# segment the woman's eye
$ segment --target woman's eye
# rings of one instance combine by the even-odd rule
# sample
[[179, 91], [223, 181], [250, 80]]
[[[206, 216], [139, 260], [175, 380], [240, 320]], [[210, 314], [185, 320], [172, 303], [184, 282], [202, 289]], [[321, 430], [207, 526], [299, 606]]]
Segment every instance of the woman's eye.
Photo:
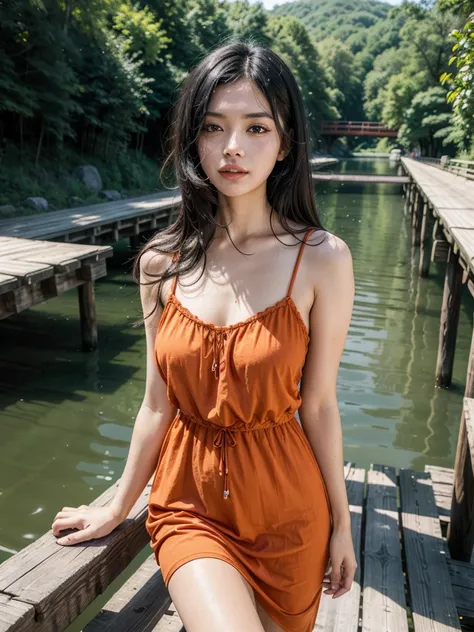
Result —
[[[256, 128], [260, 128], [264, 132], [269, 131], [266, 128], [261, 125], [257, 125], [259, 124], [253, 126], [249, 129]], [[260, 131], [259, 134], [261, 133]]]
[[[219, 128], [219, 126], [211, 123], [211, 124], [204, 125], [202, 129], [205, 131], [213, 132], [211, 131], [214, 131], [208, 128]], [[257, 135], [261, 135], [260, 134], [268, 131], [264, 126], [256, 124], [252, 126], [248, 129], [260, 128], [259, 129], [263, 130], [262, 132], [258, 132]]]
[[217, 125], [213, 124], [206, 124], [208, 125], [204, 125], [202, 129], [205, 131], [212, 131], [207, 128], [214, 127], [218, 127]]

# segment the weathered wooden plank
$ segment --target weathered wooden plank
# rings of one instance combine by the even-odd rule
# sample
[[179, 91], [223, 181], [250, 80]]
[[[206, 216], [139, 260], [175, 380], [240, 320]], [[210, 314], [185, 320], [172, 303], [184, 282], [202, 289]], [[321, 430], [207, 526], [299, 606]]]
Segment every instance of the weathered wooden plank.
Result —
[[474, 269], [472, 262], [474, 255], [474, 230], [467, 228], [461, 228], [457, 227], [450, 230], [452, 236], [466, 260], [466, 261], [470, 262], [471, 269]]
[[[23, 624], [22, 632], [59, 632], [67, 627], [128, 565], [133, 558], [150, 542], [145, 528], [151, 480], [126, 519], [110, 534], [103, 538], [68, 547], [62, 547], [56, 544], [56, 540], [50, 531], [0, 565], [0, 593], [4, 598], [10, 598], [34, 608], [36, 618], [43, 622], [41, 626]], [[117, 489], [118, 481], [90, 504], [103, 507], [110, 503]], [[5, 614], [0, 601], [0, 618], [11, 613], [11, 609]], [[18, 616], [24, 617], [26, 612], [22, 611]]]
[[[323, 632], [357, 632], [359, 621], [359, 609], [361, 589], [361, 531], [364, 491], [365, 469], [355, 468], [351, 463], [347, 468], [346, 485], [351, 515], [351, 529], [356, 559], [358, 565], [351, 590], [341, 598], [335, 599], [323, 593], [316, 622], [315, 630]], [[340, 601], [344, 600], [343, 608]]]
[[15, 277], [1, 273], [0, 274], [0, 294], [4, 293], [9, 292], [18, 287], [20, 283], [18, 279]]
[[454, 595], [458, 612], [461, 616], [468, 617], [474, 619], [474, 564], [453, 560], [448, 556], [448, 568]]
[[[152, 632], [156, 629], [161, 619], [169, 610], [171, 599], [153, 552], [133, 575], [105, 605], [97, 616], [83, 628], [83, 632]], [[179, 624], [182, 625], [178, 618]]]
[[54, 273], [54, 269], [51, 265], [31, 262], [13, 259], [0, 258], [0, 272], [9, 275], [17, 277], [22, 283], [28, 283], [39, 282], [53, 275]]
[[400, 485], [402, 526], [407, 572], [408, 585], [415, 632], [449, 632], [461, 629], [444, 552], [444, 545], [429, 473], [404, 469], [400, 469]]
[[23, 632], [24, 630], [33, 629], [35, 611], [33, 606], [25, 603], [19, 602], [7, 595], [0, 594], [0, 632]]
[[454, 468], [448, 468], [440, 466], [429, 465], [425, 465], [425, 471], [430, 473], [433, 483], [440, 483], [452, 486], [453, 484], [454, 472]]
[[179, 616], [173, 603], [171, 603], [169, 609], [163, 616], [158, 623], [152, 632], [186, 632], [186, 631]]
[[474, 230], [474, 210], [464, 209], [466, 208], [457, 209], [453, 209], [443, 209], [441, 216], [443, 224], [447, 229], [451, 230], [455, 228], [469, 229]]
[[98, 262], [79, 269], [70, 273], [59, 273], [39, 283], [35, 283], [30, 285], [24, 285], [6, 293], [2, 293], [3, 289], [0, 283], [0, 319], [2, 319], [22, 311], [72, 289], [76, 288], [88, 280], [94, 280], [106, 275], [106, 271], [105, 262], [99, 260]]
[[72, 244], [43, 240], [37, 240], [0, 236], [0, 257], [13, 255], [18, 252], [21, 258], [24, 253], [34, 253], [53, 250], [58, 253], [64, 253], [70, 256], [73, 252], [77, 259], [97, 253], [98, 256], [106, 255], [110, 255], [111, 250], [111, 246], [101, 246], [78, 244]]
[[117, 223], [119, 219], [143, 218], [148, 215], [151, 223], [161, 220], [165, 220], [173, 209], [181, 201], [181, 196], [175, 192], [164, 191], [160, 193], [147, 196], [114, 202], [110, 202], [72, 209], [66, 209], [43, 214], [10, 219], [0, 221], [0, 234], [4, 235], [34, 239], [59, 237], [83, 232], [87, 229], [107, 225], [112, 229], [118, 228]]
[[366, 506], [366, 521], [364, 551], [364, 573], [362, 621], [363, 632], [408, 632], [408, 624], [405, 595], [404, 579], [402, 567], [401, 546], [399, 535], [396, 468], [374, 464], [368, 472], [368, 482]]
[[439, 518], [442, 523], [450, 523], [450, 518], [453, 488], [453, 469], [430, 465], [425, 465], [424, 471], [430, 474], [432, 481], [432, 486], [436, 504], [438, 510]]

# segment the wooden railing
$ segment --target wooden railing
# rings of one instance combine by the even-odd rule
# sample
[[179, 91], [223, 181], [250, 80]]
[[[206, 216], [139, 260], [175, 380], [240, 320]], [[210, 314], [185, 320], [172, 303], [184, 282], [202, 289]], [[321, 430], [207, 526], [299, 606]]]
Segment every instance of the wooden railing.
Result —
[[442, 156], [441, 158], [415, 157], [417, 161], [425, 162], [444, 170], [469, 179], [474, 180], [474, 161], [460, 160], [454, 159], [447, 156]]

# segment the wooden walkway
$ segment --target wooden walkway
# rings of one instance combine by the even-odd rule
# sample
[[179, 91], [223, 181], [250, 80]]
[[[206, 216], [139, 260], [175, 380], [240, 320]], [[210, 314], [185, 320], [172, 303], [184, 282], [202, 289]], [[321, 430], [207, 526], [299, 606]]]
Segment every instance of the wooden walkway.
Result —
[[[412, 218], [412, 244], [420, 247], [419, 274], [422, 278], [428, 276], [430, 261], [443, 262], [447, 264], [440, 327], [440, 339], [436, 372], [436, 381], [439, 386], [447, 386], [451, 383], [460, 306], [461, 286], [465, 283], [474, 297], [474, 181], [417, 160], [402, 158], [402, 164], [411, 180], [406, 189], [405, 213]], [[466, 392], [469, 397], [474, 393]]]
[[[474, 295], [474, 181], [420, 161], [402, 158], [402, 166], [410, 177], [410, 182], [405, 191], [405, 214], [411, 221], [413, 247], [419, 247], [418, 274], [422, 277], [428, 276], [430, 261], [445, 263], [445, 274], [440, 321], [439, 344], [435, 375], [436, 384], [441, 387], [447, 387], [451, 384], [463, 285]], [[447, 539], [451, 555], [455, 559], [469, 561], [474, 543], [474, 333], [474, 329], [471, 333], [471, 344], [469, 353], [464, 395], [467, 403], [463, 407], [460, 422], [454, 472], [454, 493], [450, 510], [451, 523]]]
[[94, 284], [95, 280], [106, 275], [106, 258], [112, 256], [114, 250], [109, 246], [91, 246], [7, 237], [0, 237], [0, 320], [13, 315], [74, 288], [78, 288], [82, 338], [84, 349], [94, 349], [97, 344], [97, 329], [95, 311], [95, 299]]
[[174, 192], [165, 191], [152, 195], [119, 201], [32, 215], [0, 221], [0, 235], [33, 239], [59, 239], [69, 242], [86, 241], [90, 244], [106, 241], [115, 242], [124, 237], [134, 237], [146, 231], [156, 231], [160, 226], [168, 224], [171, 209], [181, 197]]
[[409, 177], [405, 176], [358, 174], [340, 174], [318, 173], [312, 173], [312, 179], [319, 181], [349, 182], [368, 183], [378, 183], [401, 184], [408, 184], [410, 181]]
[[[444, 535], [449, 517], [446, 504], [452, 493], [453, 470], [427, 466], [424, 472], [375, 465], [368, 471], [346, 462], [345, 477], [351, 515], [351, 529], [358, 567], [351, 591], [335, 601], [323, 594], [315, 628], [319, 632], [428, 632], [445, 632], [474, 629], [474, 566], [451, 559]], [[0, 632], [26, 631], [57, 632], [66, 628], [128, 565], [150, 543], [144, 526], [151, 480], [125, 522], [107, 537], [72, 547], [58, 547], [51, 531], [0, 565]], [[183, 629], [152, 552], [146, 560], [91, 621], [83, 628], [84, 632], [169, 632]], [[114, 496], [118, 481], [92, 504], [107, 505]]]

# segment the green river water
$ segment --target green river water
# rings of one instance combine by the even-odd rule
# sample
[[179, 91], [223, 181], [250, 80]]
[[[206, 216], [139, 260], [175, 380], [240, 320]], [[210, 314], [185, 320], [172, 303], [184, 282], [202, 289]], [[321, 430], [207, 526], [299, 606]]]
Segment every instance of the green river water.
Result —
[[[89, 354], [80, 351], [79, 315], [76, 290], [70, 292], [0, 323], [0, 563], [48, 531], [56, 512], [64, 505], [88, 504], [115, 481], [123, 470], [135, 417], [145, 390], [145, 341], [143, 329], [131, 327], [140, 314], [139, 294], [130, 274], [131, 254], [125, 242], [118, 242], [114, 258], [108, 260], [109, 275], [96, 283], [99, 349]], [[338, 377], [338, 394], [344, 437], [344, 458], [366, 468], [375, 463], [422, 469], [426, 463], [453, 467], [472, 328], [473, 301], [467, 292], [463, 292], [453, 380], [450, 389], [437, 389], [434, 384], [444, 272], [444, 265], [431, 264], [429, 279], [418, 279], [418, 250], [411, 249], [411, 228], [403, 213], [402, 186], [389, 184], [327, 183], [314, 184], [324, 227], [346, 241], [352, 252], [357, 292], [352, 320]], [[396, 173], [397, 166], [385, 159], [362, 158], [342, 161], [333, 171], [353, 173]], [[70, 630], [81, 630], [79, 621]], [[152, 551], [147, 547], [140, 559]]]

